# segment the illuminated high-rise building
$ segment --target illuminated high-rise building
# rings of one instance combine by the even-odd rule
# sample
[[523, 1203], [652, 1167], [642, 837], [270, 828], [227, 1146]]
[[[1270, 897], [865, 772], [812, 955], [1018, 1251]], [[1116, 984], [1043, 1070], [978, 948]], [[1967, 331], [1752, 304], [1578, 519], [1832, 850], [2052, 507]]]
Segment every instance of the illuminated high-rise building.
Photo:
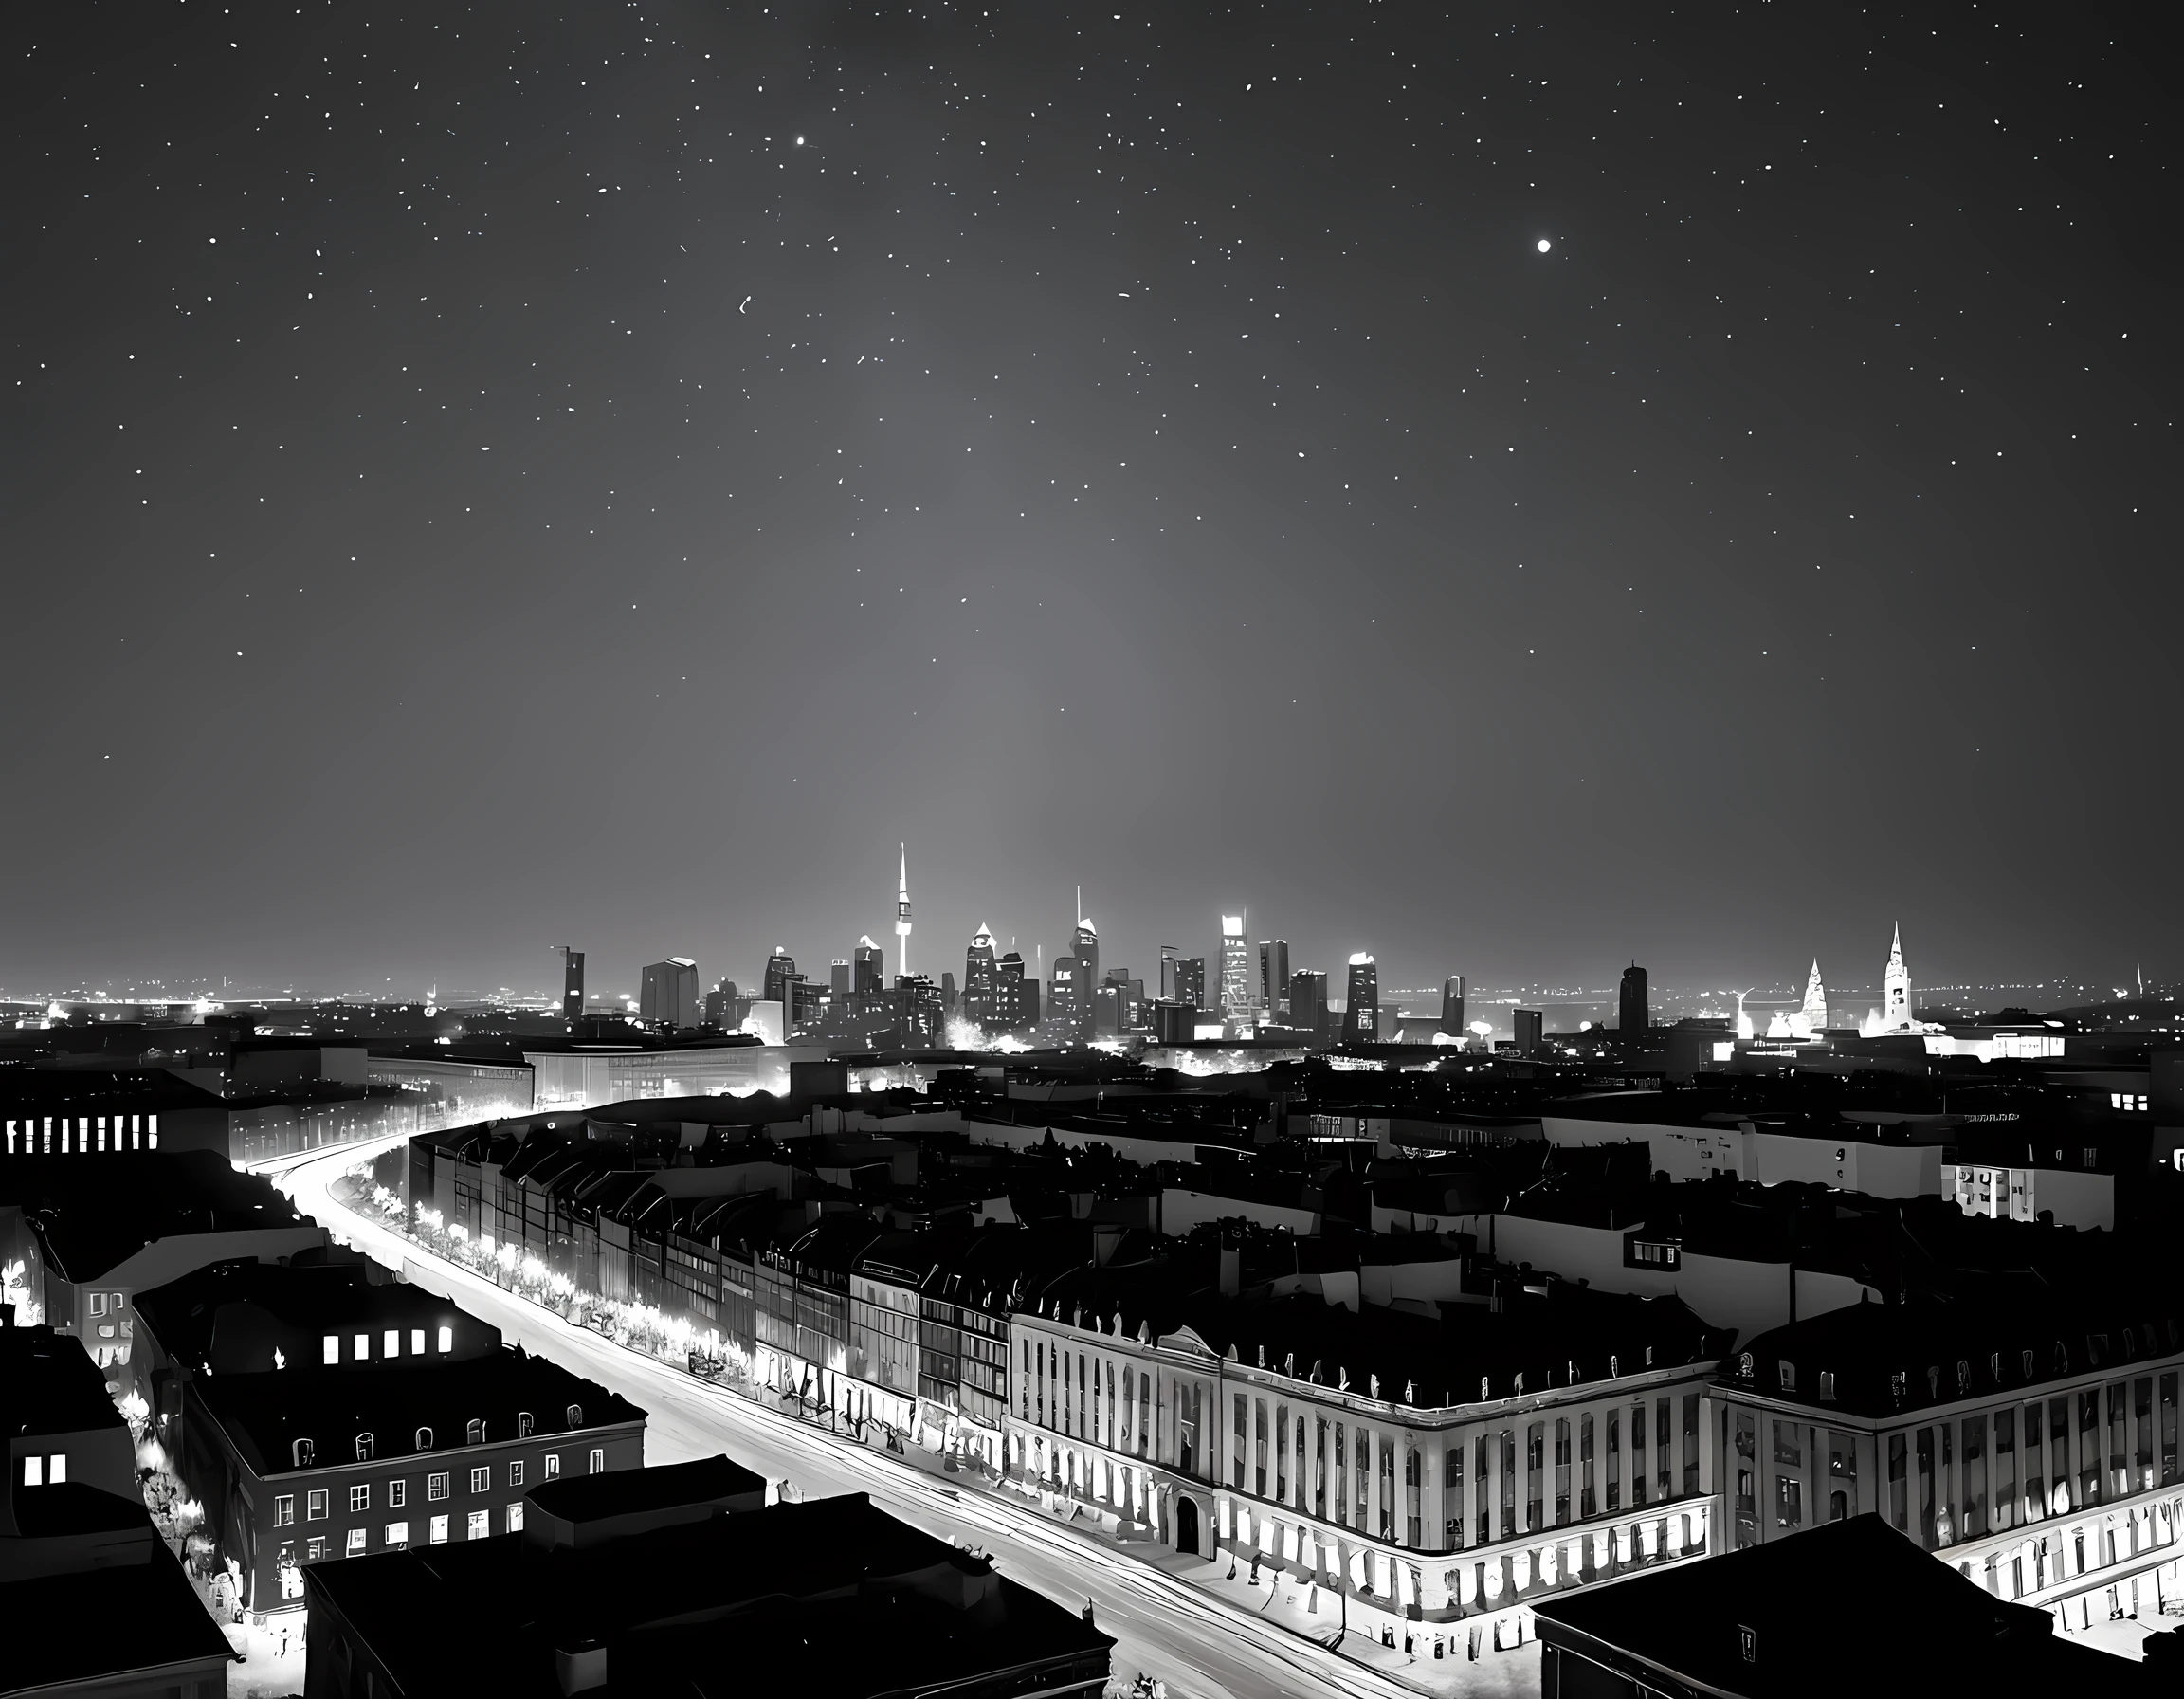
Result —
[[1089, 1001], [1081, 976], [1081, 963], [1075, 956], [1058, 956], [1054, 968], [1050, 971], [1044, 1025], [1049, 1040], [1058, 1046], [1081, 1042], [1088, 1026], [1090, 1014]]
[[1637, 1034], [1649, 1029], [1648, 979], [1646, 970], [1633, 962], [1623, 972], [1619, 991], [1619, 1030], [1626, 1034]]
[[1897, 1031], [1908, 1028], [1912, 1021], [1911, 989], [1901, 941], [1900, 923], [1896, 929], [1884, 976], [1884, 999], [1882, 1014], [1882, 1026], [1884, 1031]]
[[852, 991], [860, 995], [878, 995], [884, 990], [883, 953], [867, 935], [863, 935], [853, 952], [853, 969]]
[[909, 943], [912, 928], [912, 908], [907, 886], [906, 845], [901, 848], [898, 905], [895, 931], [898, 941], [898, 976], [909, 976], [911, 972]]
[[1289, 993], [1288, 946], [1285, 940], [1262, 941], [1259, 946], [1261, 1005], [1270, 1020], [1284, 1013]]
[[1076, 926], [1073, 941], [1079, 965], [1079, 982], [1083, 993], [1085, 1017], [1088, 1023], [1090, 1012], [1089, 1000], [1092, 988], [1100, 984], [1100, 943], [1096, 929], [1090, 918], [1081, 916]]
[[1202, 956], [1175, 961], [1174, 965], [1174, 1000], [1194, 1008], [1204, 1009], [1208, 1007], [1206, 996], [1207, 959]]
[[1220, 1010], [1225, 1022], [1240, 1025], [1249, 1024], [1252, 1019], [1252, 997], [1249, 949], [1245, 933], [1245, 916], [1222, 916]]
[[965, 1019], [979, 1022], [996, 1019], [1000, 1014], [997, 998], [997, 961], [992, 935], [988, 927], [981, 922], [967, 950], [962, 999], [962, 1014]]
[[1828, 1026], [1827, 997], [1816, 958], [1812, 961], [1800, 1013], [1808, 1035], [1819, 1035]]
[[1356, 952], [1349, 958], [1346, 1009], [1344, 1014], [1343, 1039], [1344, 1043], [1373, 1043], [1381, 1040], [1376, 963], [1374, 956], [1366, 952]]

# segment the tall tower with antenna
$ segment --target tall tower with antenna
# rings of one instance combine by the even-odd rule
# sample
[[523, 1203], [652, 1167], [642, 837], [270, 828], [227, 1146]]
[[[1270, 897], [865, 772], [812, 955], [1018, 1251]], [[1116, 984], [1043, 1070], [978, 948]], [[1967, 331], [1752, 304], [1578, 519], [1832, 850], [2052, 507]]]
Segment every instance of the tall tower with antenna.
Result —
[[912, 909], [907, 882], [906, 845], [901, 845], [898, 906], [895, 930], [899, 942], [898, 949], [899, 974], [907, 977], [911, 973], [909, 944], [913, 925]]

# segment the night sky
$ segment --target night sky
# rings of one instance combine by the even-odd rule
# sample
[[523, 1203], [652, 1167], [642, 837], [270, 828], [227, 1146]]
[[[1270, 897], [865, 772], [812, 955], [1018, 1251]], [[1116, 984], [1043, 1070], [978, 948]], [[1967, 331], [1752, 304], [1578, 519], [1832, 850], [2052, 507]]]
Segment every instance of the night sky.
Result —
[[554, 943], [588, 948], [599, 990], [670, 952], [749, 984], [776, 941], [819, 972], [866, 930], [889, 945], [898, 840], [909, 841], [919, 969], [957, 971], [975, 923], [1053, 958], [1082, 883], [1108, 963], [1152, 975], [1161, 942], [1210, 955], [1224, 908], [1319, 968], [1374, 949], [1384, 983], [1608, 980], [1633, 955], [1664, 981], [1874, 980], [1899, 920], [1918, 981], [2177, 972], [2176, 310], [2180, 265], [2165, 51], [2078, 9], [1564, 6], [1077, 7], [21, 4], [8, 10], [5, 466], [9, 728], [0, 987], [159, 976], [398, 991], [555, 983]]

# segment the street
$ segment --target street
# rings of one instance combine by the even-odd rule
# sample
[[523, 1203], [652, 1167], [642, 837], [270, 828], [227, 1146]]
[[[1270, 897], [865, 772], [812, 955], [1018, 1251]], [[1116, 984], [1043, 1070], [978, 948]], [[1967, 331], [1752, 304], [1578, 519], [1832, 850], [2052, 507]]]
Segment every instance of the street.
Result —
[[[1141, 1670], [1165, 1682], [1174, 1699], [1244, 1699], [1273, 1693], [1382, 1696], [1405, 1699], [1416, 1694], [1529, 1695], [1538, 1691], [1538, 1645], [1483, 1653], [1478, 1662], [1408, 1658], [1355, 1635], [1349, 1658], [1255, 1618], [1243, 1582], [1217, 1581], [1218, 1592], [1078, 1532], [1028, 1502], [1021, 1508], [974, 1488], [961, 1489], [855, 1441], [840, 1439], [572, 1324], [452, 1263], [436, 1258], [334, 1200], [326, 1189], [336, 1178], [394, 1141], [355, 1145], [288, 1164], [271, 1178], [339, 1238], [454, 1301], [500, 1328], [505, 1339], [612, 1389], [648, 1411], [646, 1461], [664, 1464], [722, 1452], [771, 1479], [816, 1496], [862, 1490], [885, 1510], [921, 1530], [987, 1551], [1004, 1575], [1076, 1611], [1091, 1600], [1100, 1628], [1116, 1638], [1115, 1672], [1127, 1680]], [[1185, 1568], [1226, 1578], [1227, 1565], [1182, 1561]]]

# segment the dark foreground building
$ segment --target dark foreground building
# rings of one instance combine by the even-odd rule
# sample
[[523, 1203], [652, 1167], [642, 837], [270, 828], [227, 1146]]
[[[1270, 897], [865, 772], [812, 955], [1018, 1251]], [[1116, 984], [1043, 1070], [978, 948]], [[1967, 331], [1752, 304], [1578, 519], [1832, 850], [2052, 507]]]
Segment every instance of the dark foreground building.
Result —
[[2057, 1634], [2048, 1611], [1999, 1599], [1868, 1514], [1826, 1525], [1797, 1539], [1738, 1551], [1692, 1567], [1661, 1570], [1539, 1603], [1535, 1615], [1542, 1649], [1542, 1699], [1836, 1699], [1847, 1692], [1901, 1693], [2149, 1694], [2177, 1690], [2146, 1669]]
[[233, 1653], [150, 1520], [138, 1491], [131, 1434], [105, 1388], [104, 1376], [76, 1341], [45, 1327], [13, 1327], [0, 1307], [0, 1442], [6, 1449], [7, 1477], [0, 1485], [0, 1622], [9, 1628], [0, 1660], [0, 1697], [37, 1694], [42, 1699], [219, 1699]]
[[406, 1550], [308, 1570], [308, 1699], [398, 1693], [409, 1699], [489, 1693], [500, 1699], [677, 1694], [695, 1699], [775, 1691], [824, 1699], [946, 1692], [953, 1699], [1098, 1694], [1109, 1672], [1112, 1640], [1071, 1613], [996, 1575], [989, 1563], [878, 1512], [863, 1494], [757, 1508], [764, 1483], [725, 1458], [572, 1481], [535, 1489], [520, 1533], [423, 1552]]

